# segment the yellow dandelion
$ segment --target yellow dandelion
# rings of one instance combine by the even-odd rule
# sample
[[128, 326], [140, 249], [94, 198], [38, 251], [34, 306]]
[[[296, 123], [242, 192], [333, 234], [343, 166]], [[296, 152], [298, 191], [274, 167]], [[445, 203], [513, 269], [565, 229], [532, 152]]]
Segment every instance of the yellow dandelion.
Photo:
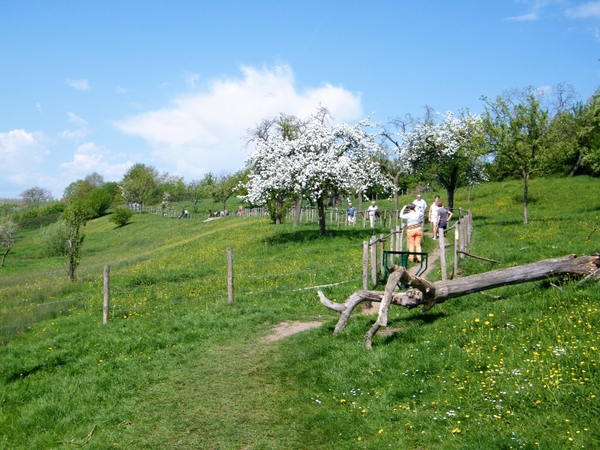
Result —
[[378, 434], [381, 434], [385, 431], [383, 429], [379, 429]]
[[458, 428], [456, 428], [452, 430], [452, 434], [457, 434], [461, 433], [461, 430]]

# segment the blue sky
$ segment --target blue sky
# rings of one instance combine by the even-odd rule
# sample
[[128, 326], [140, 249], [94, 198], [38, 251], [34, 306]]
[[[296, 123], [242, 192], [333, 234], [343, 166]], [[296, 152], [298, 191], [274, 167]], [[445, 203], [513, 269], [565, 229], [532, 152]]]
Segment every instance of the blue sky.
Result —
[[0, 198], [17, 198], [25, 189], [35, 186], [46, 187], [59, 199], [69, 183], [96, 171], [108, 181], [119, 181], [130, 166], [140, 162], [191, 181], [210, 171], [217, 174], [242, 168], [248, 152], [244, 145], [246, 132], [262, 120], [284, 113], [305, 117], [320, 105], [328, 107], [336, 120], [353, 123], [375, 112], [373, 119], [382, 123], [408, 113], [420, 117], [426, 104], [441, 112], [466, 108], [482, 113], [481, 96], [495, 97], [510, 88], [549, 87], [562, 83], [572, 85], [584, 101], [600, 86], [600, 1], [550, 0], [463, 0], [279, 1], [121, 0], [85, 1], [7, 0], [0, 2]]

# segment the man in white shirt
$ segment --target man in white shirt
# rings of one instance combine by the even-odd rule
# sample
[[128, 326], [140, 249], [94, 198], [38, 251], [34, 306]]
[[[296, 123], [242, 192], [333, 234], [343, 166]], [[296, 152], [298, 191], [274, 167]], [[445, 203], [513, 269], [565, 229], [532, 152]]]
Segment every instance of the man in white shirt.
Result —
[[378, 208], [375, 203], [375, 201], [372, 201], [370, 206], [369, 206], [367, 210], [369, 217], [370, 223], [370, 227], [373, 228], [375, 224], [376, 218], [378, 214]]
[[422, 199], [421, 194], [417, 194], [416, 199], [412, 202], [415, 206], [415, 210], [421, 214], [421, 228], [423, 228], [424, 217], [426, 209], [427, 209], [427, 205], [426, 200]]

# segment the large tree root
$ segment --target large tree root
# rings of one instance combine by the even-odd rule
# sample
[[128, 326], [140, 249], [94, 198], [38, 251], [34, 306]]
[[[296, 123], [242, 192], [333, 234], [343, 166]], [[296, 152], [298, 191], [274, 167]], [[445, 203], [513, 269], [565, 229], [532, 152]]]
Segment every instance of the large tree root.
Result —
[[[404, 306], [409, 309], [422, 306], [424, 311], [431, 309], [435, 304], [444, 302], [449, 299], [502, 286], [535, 281], [564, 275], [587, 276], [593, 274], [597, 276], [600, 265], [600, 252], [592, 255], [579, 257], [575, 255], [569, 255], [561, 258], [549, 259], [526, 265], [496, 270], [447, 281], [440, 281], [433, 283], [426, 280], [412, 275], [402, 267], [395, 266], [388, 280], [385, 291], [378, 291], [360, 290], [355, 292], [342, 304], [331, 301], [325, 297], [322, 291], [318, 291], [321, 303], [328, 308], [340, 313], [340, 317], [334, 331], [335, 336], [345, 327], [354, 308], [364, 301], [381, 302], [379, 314], [377, 321], [365, 336], [365, 344], [367, 348], [371, 348], [371, 339], [381, 326], [387, 326], [387, 316], [390, 305]], [[393, 292], [399, 282], [411, 288], [405, 292]]]

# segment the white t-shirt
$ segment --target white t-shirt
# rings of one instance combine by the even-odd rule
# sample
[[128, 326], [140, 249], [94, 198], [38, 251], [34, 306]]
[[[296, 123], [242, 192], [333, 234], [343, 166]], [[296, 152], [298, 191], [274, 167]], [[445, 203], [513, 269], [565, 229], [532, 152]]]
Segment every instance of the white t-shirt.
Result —
[[378, 209], [379, 208], [375, 205], [370, 205], [367, 210], [370, 216], [371, 217], [375, 217], [375, 213]]
[[424, 215], [427, 205], [426, 201], [423, 199], [420, 200], [416, 199], [413, 202], [414, 206], [415, 204], [415, 209]]

